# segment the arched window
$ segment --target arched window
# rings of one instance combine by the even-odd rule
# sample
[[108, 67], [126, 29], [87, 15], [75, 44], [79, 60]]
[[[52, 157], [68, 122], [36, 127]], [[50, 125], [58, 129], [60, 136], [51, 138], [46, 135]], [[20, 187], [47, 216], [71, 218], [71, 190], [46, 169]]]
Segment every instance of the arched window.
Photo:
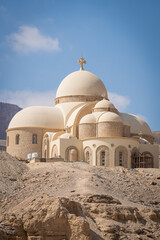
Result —
[[128, 151], [126, 147], [122, 146], [118, 146], [115, 150], [115, 166], [122, 166], [126, 168], [128, 167]]
[[121, 152], [119, 152], [119, 166], [123, 166], [123, 153]]
[[101, 166], [105, 166], [105, 151], [102, 151], [101, 154]]
[[32, 140], [32, 144], [37, 144], [37, 134], [33, 134]]
[[153, 168], [153, 156], [152, 154], [148, 152], [143, 152], [145, 153], [140, 154], [142, 153], [134, 154], [132, 156], [132, 167], [135, 168]]
[[19, 144], [20, 140], [20, 135], [18, 133], [16, 136], [16, 144]]
[[86, 153], [86, 160], [89, 164], [90, 160], [90, 154], [88, 150]]
[[78, 161], [78, 151], [76, 147], [72, 146], [71, 146], [67, 148], [65, 152], [65, 160], [68, 161]]

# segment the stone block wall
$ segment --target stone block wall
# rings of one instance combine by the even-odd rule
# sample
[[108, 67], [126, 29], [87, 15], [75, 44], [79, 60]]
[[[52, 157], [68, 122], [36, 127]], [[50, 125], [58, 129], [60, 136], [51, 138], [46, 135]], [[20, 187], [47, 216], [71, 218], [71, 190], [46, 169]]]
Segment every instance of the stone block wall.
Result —
[[[8, 142], [7, 147], [7, 152], [14, 157], [21, 160], [21, 159], [23, 160], [27, 159], [27, 155], [30, 153], [37, 152], [39, 157], [42, 157], [42, 142], [43, 136], [46, 131], [49, 132], [55, 131], [53, 129], [35, 128], [18, 128], [16, 129], [12, 129], [7, 131]], [[33, 134], [37, 134], [37, 144], [32, 144]], [[16, 136], [18, 133], [20, 137], [19, 144], [16, 144]]]
[[96, 124], [92, 123], [93, 124], [89, 123], [87, 125], [87, 123], [85, 124], [80, 124], [79, 127], [79, 139], [84, 139], [92, 137], [96, 137]]
[[123, 135], [123, 124], [119, 122], [102, 122], [98, 123], [98, 137], [111, 137], [109, 136], [116, 137], [122, 137]]
[[67, 102], [86, 102], [99, 101], [103, 99], [103, 97], [97, 96], [88, 96], [78, 95], [76, 96], [68, 96], [60, 97], [55, 99], [55, 104], [57, 104]]

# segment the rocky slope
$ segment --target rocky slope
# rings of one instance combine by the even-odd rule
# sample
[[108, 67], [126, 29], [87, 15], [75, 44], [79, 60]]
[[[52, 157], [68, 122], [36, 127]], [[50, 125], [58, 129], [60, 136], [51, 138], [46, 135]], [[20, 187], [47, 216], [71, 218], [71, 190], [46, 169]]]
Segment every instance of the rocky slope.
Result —
[[94, 167], [82, 162], [72, 163], [63, 162], [51, 163], [45, 163], [23, 164], [12, 158], [7, 154], [3, 152], [0, 156], [1, 171], [0, 180], [4, 184], [0, 184], [1, 197], [0, 206], [0, 239], [37, 240], [91, 240], [124, 239], [128, 240], [145, 239], [160, 239], [160, 233], [159, 229], [160, 223], [160, 194], [159, 190], [160, 184], [160, 169], [140, 169], [128, 170], [121, 167], [114, 168]]
[[13, 116], [19, 111], [22, 109], [16, 105], [7, 103], [0, 102], [0, 139], [6, 139], [6, 135], [5, 131], [8, 127], [8, 125]]

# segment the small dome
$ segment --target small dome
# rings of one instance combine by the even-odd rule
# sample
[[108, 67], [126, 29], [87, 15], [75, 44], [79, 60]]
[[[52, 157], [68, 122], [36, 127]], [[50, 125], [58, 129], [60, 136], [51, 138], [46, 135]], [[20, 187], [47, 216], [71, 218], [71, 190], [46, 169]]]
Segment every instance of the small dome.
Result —
[[115, 107], [109, 100], [105, 99], [104, 99], [100, 101], [95, 105], [94, 109], [103, 108], [103, 109], [106, 108], [115, 108]]
[[58, 138], [63, 139], [68, 139], [77, 138], [75, 137], [70, 133], [65, 133], [59, 136], [61, 137]]
[[63, 129], [64, 127], [64, 122], [63, 115], [60, 109], [55, 107], [54, 107], [34, 106], [33, 107], [29, 107], [25, 108], [17, 113], [12, 119], [9, 124], [8, 129], [14, 128], [33, 127], [47, 128], [58, 129]]
[[100, 122], [122, 122], [122, 118], [117, 114], [113, 112], [106, 112], [100, 116], [99, 121]]
[[129, 126], [130, 126], [129, 122], [128, 121], [124, 116], [123, 114], [120, 114], [121, 117], [124, 125]]
[[68, 96], [92, 96], [103, 97], [108, 98], [107, 92], [105, 87], [102, 81], [95, 75], [94, 74], [84, 70], [80, 70], [72, 73], [65, 77], [59, 86], [56, 94], [56, 98]]
[[138, 135], [140, 134], [152, 136], [152, 133], [150, 128], [146, 122], [142, 119], [139, 117], [135, 115], [125, 113], [121, 113], [122, 119], [127, 121], [131, 127], [131, 130], [130, 130], [132, 134], [136, 134]]
[[94, 115], [92, 114], [88, 114], [86, 115], [80, 120], [80, 124], [89, 123], [96, 123], [96, 119]]

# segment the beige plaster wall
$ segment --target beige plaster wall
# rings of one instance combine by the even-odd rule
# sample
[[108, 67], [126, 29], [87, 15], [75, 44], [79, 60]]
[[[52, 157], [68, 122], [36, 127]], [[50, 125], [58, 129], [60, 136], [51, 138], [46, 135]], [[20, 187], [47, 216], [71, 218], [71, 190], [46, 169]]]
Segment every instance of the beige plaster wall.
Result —
[[80, 124], [79, 127], [79, 139], [84, 139], [92, 137], [96, 137], [96, 124], [94, 123], [87, 123], [85, 124]]
[[91, 149], [92, 153], [92, 159], [91, 164], [95, 166], [97, 165], [97, 149], [102, 146], [104, 146], [108, 147], [109, 151], [108, 157], [109, 155], [108, 162], [107, 164], [106, 162], [106, 166], [113, 167], [115, 166], [115, 154], [116, 148], [120, 146], [124, 146], [127, 150], [127, 158], [128, 166], [126, 167], [130, 168], [131, 166], [131, 153], [133, 148], [139, 148], [139, 141], [135, 139], [119, 137], [113, 137], [109, 138], [110, 137], [106, 138], [96, 139], [97, 138], [90, 139], [83, 141], [83, 149], [85, 149], [88, 147]]
[[[37, 152], [39, 157], [42, 157], [42, 144], [43, 136], [46, 131], [49, 132], [56, 131], [52, 129], [34, 128], [20, 128], [18, 129], [8, 130], [7, 133], [7, 137], [9, 137], [9, 144], [7, 147], [7, 152], [14, 157], [18, 158], [16, 159], [20, 159], [24, 160], [27, 159], [27, 155], [30, 153]], [[37, 134], [37, 144], [32, 144], [32, 140], [33, 134]], [[18, 133], [20, 136], [20, 140], [19, 144], [16, 144], [16, 140], [15, 142], [16, 136]]]
[[124, 125], [123, 126], [123, 136], [126, 137], [130, 137], [130, 126]]
[[72, 138], [73, 139], [62, 139], [60, 138], [50, 143], [50, 155], [51, 157], [52, 149], [55, 145], [56, 146], [58, 151], [58, 155], [59, 155], [63, 158], [64, 158], [65, 162], [67, 160], [66, 157], [66, 151], [67, 149], [72, 147], [77, 149], [78, 151], [78, 161], [82, 161], [83, 159], [82, 140], [81, 142], [81, 140]]
[[101, 122], [99, 123], [98, 124], [98, 137], [109, 137], [107, 136], [119, 137], [123, 136], [123, 124], [119, 122]]

